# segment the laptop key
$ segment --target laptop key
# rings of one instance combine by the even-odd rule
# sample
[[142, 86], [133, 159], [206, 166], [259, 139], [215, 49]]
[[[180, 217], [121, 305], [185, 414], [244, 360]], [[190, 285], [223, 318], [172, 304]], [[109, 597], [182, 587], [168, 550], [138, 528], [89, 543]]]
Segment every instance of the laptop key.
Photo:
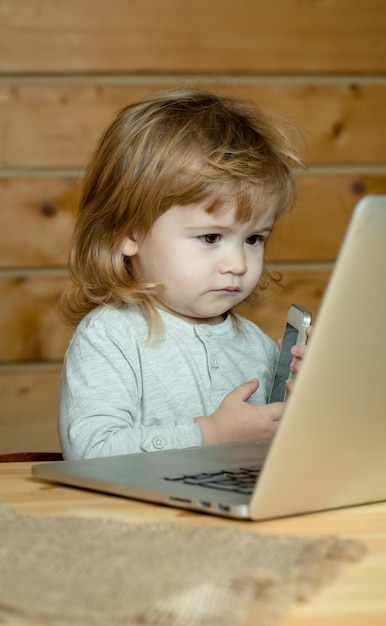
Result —
[[182, 481], [184, 482], [189, 479], [202, 478], [206, 478], [223, 474], [223, 472], [221, 471], [215, 471], [213, 472], [205, 472], [201, 474], [192, 474], [194, 475], [187, 474], [171, 476], [167, 476], [163, 478], [166, 480], [175, 481]]
[[200, 486], [234, 492], [248, 494], [252, 493], [261, 467], [244, 467], [234, 469], [210, 472], [204, 472], [193, 475], [182, 475], [169, 477], [165, 477], [166, 480], [179, 481], [189, 485]]

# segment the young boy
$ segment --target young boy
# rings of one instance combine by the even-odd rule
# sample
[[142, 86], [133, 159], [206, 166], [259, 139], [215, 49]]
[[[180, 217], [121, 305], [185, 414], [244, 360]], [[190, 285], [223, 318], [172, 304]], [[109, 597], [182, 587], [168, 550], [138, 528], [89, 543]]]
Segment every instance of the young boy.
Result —
[[264, 263], [264, 247], [277, 219], [289, 210], [295, 199], [293, 166], [300, 162], [286, 134], [277, 127], [271, 116], [245, 102], [194, 89], [169, 91], [123, 109], [103, 134], [88, 170], [70, 255], [70, 268], [73, 284], [63, 304], [68, 319], [78, 325], [65, 357], [60, 398], [59, 432], [64, 458], [83, 458], [272, 437], [284, 408], [282, 403], [266, 404], [277, 357], [277, 346], [259, 327], [234, 312], [234, 307], [246, 300], [256, 300], [258, 284], [268, 276]]

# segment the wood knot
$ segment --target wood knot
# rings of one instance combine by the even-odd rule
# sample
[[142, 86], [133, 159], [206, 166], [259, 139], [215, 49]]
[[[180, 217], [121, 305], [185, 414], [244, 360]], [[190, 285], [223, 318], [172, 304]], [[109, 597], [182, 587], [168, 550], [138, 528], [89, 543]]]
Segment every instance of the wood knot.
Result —
[[332, 131], [333, 136], [338, 139], [343, 133], [344, 131], [344, 124], [340, 122], [336, 122], [338, 123], [334, 124]]
[[41, 211], [44, 216], [50, 218], [56, 215], [58, 211], [57, 206], [51, 201], [43, 201], [41, 205]]
[[365, 195], [367, 191], [367, 186], [365, 182], [361, 180], [355, 180], [351, 185], [351, 189], [354, 194], [360, 196]]

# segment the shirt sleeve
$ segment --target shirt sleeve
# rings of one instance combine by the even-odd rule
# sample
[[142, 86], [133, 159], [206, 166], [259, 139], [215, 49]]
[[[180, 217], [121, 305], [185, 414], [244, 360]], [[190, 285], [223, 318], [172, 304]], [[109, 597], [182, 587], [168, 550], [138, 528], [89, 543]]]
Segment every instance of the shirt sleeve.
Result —
[[77, 330], [67, 352], [63, 367], [60, 393], [59, 412], [59, 435], [64, 458], [69, 459], [87, 458], [202, 445], [201, 430], [192, 417], [192, 423], [160, 425], [159, 421], [151, 425], [143, 425], [139, 417], [142, 394], [140, 372], [136, 362], [136, 347], [133, 343], [132, 354], [128, 357], [127, 346], [123, 347], [119, 338], [104, 328], [97, 331], [85, 327]]

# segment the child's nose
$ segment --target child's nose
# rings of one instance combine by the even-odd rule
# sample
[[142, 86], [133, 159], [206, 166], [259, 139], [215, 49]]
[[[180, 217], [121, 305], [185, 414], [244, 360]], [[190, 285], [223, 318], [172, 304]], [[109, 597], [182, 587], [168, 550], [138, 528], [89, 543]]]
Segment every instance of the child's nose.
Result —
[[221, 273], [232, 273], [238, 275], [246, 273], [247, 267], [244, 254], [241, 250], [235, 250], [225, 256], [221, 264], [221, 268], [220, 269]]

